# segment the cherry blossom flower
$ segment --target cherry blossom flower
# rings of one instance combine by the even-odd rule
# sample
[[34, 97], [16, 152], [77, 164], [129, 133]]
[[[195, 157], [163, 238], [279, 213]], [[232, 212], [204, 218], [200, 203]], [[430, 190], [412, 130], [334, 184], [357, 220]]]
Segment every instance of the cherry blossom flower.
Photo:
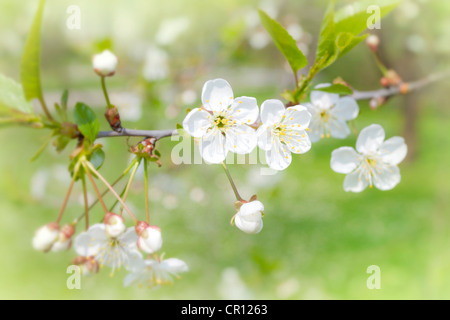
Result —
[[140, 287], [146, 286], [152, 288], [168, 284], [172, 284], [172, 277], [176, 277], [179, 278], [178, 274], [180, 273], [187, 272], [189, 269], [185, 262], [176, 258], [170, 258], [170, 259], [159, 261], [152, 259], [145, 260], [143, 264], [140, 264], [133, 268], [129, 274], [125, 277], [124, 282], [125, 287], [136, 284]]
[[75, 228], [73, 224], [68, 224], [64, 226], [63, 226], [59, 232], [58, 237], [58, 238], [54, 243], [51, 248], [52, 253], [53, 252], [58, 252], [65, 251], [69, 249], [70, 249], [72, 242], [72, 237], [75, 232]]
[[405, 157], [407, 153], [407, 146], [402, 137], [393, 137], [385, 141], [385, 131], [380, 125], [374, 124], [364, 128], [360, 133], [356, 145], [356, 150], [350, 147], [342, 147], [337, 149], [332, 152], [331, 163], [331, 168], [335, 171], [339, 173], [347, 174], [344, 183], [344, 191], [360, 192], [368, 186], [374, 185], [381, 190], [389, 190], [393, 188], [400, 182], [401, 178], [399, 170], [397, 166]]
[[134, 228], [130, 227], [123, 233], [117, 237], [111, 237], [106, 230], [105, 224], [96, 224], [89, 227], [88, 231], [84, 232], [77, 236], [74, 242], [75, 251], [80, 255], [84, 257], [93, 257], [97, 260], [101, 267], [104, 265], [113, 268], [111, 275], [116, 268], [120, 269], [123, 264], [127, 270], [129, 269], [131, 264], [137, 264], [142, 261], [142, 257], [136, 245], [137, 235]]
[[242, 205], [237, 213], [234, 217], [234, 222], [237, 228], [241, 230], [246, 233], [253, 234], [259, 233], [263, 227], [263, 223], [262, 219], [264, 208], [263, 204], [259, 201], [255, 200], [250, 202], [244, 203]]
[[98, 75], [105, 77], [114, 75], [117, 66], [118, 60], [116, 56], [110, 51], [108, 50], [104, 50], [101, 54], [97, 54], [93, 56], [92, 62], [94, 70]]
[[220, 79], [214, 79], [206, 82], [203, 88], [202, 97], [203, 108], [197, 108], [191, 111], [186, 117], [183, 122], [183, 126], [187, 133], [196, 138], [200, 138], [200, 152], [204, 160], [210, 163], [220, 163], [225, 159], [229, 151], [239, 154], [246, 154], [251, 152], [256, 146], [257, 142], [255, 130], [249, 126], [258, 119], [258, 106], [255, 98], [249, 97], [241, 97], [234, 99], [232, 88], [226, 80]]
[[122, 216], [112, 213], [107, 213], [104, 218], [105, 230], [108, 236], [114, 238], [118, 237], [120, 235], [125, 232], [126, 228], [125, 224], [124, 223], [124, 219]]
[[264, 102], [261, 107], [261, 117], [262, 125], [257, 129], [258, 145], [261, 149], [266, 150], [266, 160], [270, 168], [277, 170], [284, 170], [289, 166], [292, 160], [291, 152], [301, 154], [310, 150], [311, 146], [311, 141], [306, 131], [311, 119], [311, 115], [304, 106], [298, 105], [286, 109], [283, 103], [280, 100], [272, 99]]
[[39, 251], [48, 252], [52, 247], [54, 243], [58, 240], [59, 234], [59, 225], [56, 223], [50, 223], [44, 226], [43, 226], [36, 230], [35, 234], [32, 240], [32, 245], [34, 249]]
[[[310, 95], [311, 103], [306, 103], [305, 105], [312, 116], [311, 122], [309, 126], [309, 135], [312, 142], [316, 142], [325, 137], [331, 137], [342, 139], [346, 138], [350, 133], [350, 129], [348, 128], [347, 121], [354, 119], [358, 116], [359, 108], [355, 99], [351, 97], [344, 97], [340, 98], [338, 94], [322, 92], [323, 91], [312, 91]], [[330, 86], [330, 84], [320, 84], [314, 88], [322, 88]]]

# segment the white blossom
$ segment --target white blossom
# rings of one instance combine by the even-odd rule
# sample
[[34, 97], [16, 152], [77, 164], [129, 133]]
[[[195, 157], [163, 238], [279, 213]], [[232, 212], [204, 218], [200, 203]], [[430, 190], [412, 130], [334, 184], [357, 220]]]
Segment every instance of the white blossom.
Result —
[[347, 174], [344, 183], [344, 191], [360, 192], [368, 186], [374, 186], [381, 190], [389, 190], [395, 187], [401, 180], [400, 172], [397, 166], [405, 157], [407, 153], [407, 147], [402, 137], [393, 137], [385, 141], [385, 131], [380, 125], [374, 124], [364, 128], [360, 133], [356, 145], [356, 150], [350, 147], [342, 147], [337, 149], [332, 152], [331, 163], [331, 168], [335, 171], [339, 173]]
[[[354, 98], [348, 96], [340, 98], [338, 94], [324, 92], [315, 90], [311, 92], [310, 97], [311, 103], [306, 103], [305, 105], [312, 116], [312, 117], [309, 127], [309, 135], [312, 142], [316, 142], [325, 137], [332, 137], [342, 139], [346, 138], [350, 134], [350, 130], [347, 124], [347, 121], [354, 119], [358, 116], [359, 110], [358, 104]], [[315, 87], [317, 89], [330, 86], [330, 84], [321, 84]]]
[[58, 240], [59, 234], [59, 228], [58, 224], [54, 223], [50, 223], [44, 226], [43, 226], [36, 230], [35, 234], [32, 240], [32, 245], [34, 249], [39, 251], [48, 252], [52, 247], [54, 243]]
[[136, 245], [137, 235], [133, 227], [128, 228], [126, 232], [117, 237], [111, 237], [106, 231], [105, 224], [95, 224], [88, 229], [88, 231], [82, 233], [75, 238], [74, 245], [75, 250], [80, 256], [87, 257], [93, 256], [101, 266], [108, 266], [112, 268], [112, 275], [116, 268], [120, 269], [122, 265], [128, 270], [132, 264], [134, 265], [142, 261], [142, 257]]
[[118, 63], [118, 59], [117, 58], [112, 52], [108, 50], [104, 50], [101, 54], [97, 54], [93, 56], [92, 62], [94, 70], [98, 75], [105, 77], [114, 75]]
[[304, 106], [298, 105], [286, 109], [284, 105], [280, 100], [272, 99], [264, 102], [261, 107], [261, 117], [262, 125], [257, 129], [258, 145], [261, 149], [266, 150], [266, 160], [270, 168], [277, 170], [284, 170], [289, 166], [292, 160], [291, 152], [301, 154], [310, 150], [311, 146], [311, 141], [306, 131], [310, 122], [311, 115]]
[[257, 143], [256, 134], [255, 130], [249, 126], [257, 120], [258, 116], [258, 106], [255, 98], [249, 97], [241, 97], [234, 99], [232, 88], [226, 80], [220, 79], [214, 79], [206, 82], [203, 88], [202, 95], [203, 108], [197, 108], [191, 111], [186, 117], [183, 122], [184, 130], [193, 137], [199, 138], [200, 152], [204, 160], [210, 163], [220, 163], [225, 159], [229, 151], [239, 154], [246, 154], [251, 152], [255, 147]]
[[170, 259], [159, 261], [152, 259], [145, 260], [143, 264], [138, 265], [132, 269], [131, 273], [126, 276], [124, 280], [124, 285], [125, 287], [136, 284], [140, 287], [145, 286], [150, 288], [157, 287], [161, 285], [170, 284], [172, 283], [172, 277], [176, 277], [179, 278], [178, 274], [180, 273], [187, 272], [189, 269], [185, 262], [176, 258], [170, 258]]
[[124, 219], [122, 216], [112, 213], [107, 213], [104, 218], [105, 230], [108, 236], [112, 238], [115, 238], [124, 233], [126, 229], [126, 225], [124, 223]]
[[263, 227], [263, 223], [262, 219], [264, 208], [263, 204], [259, 201], [255, 200], [247, 203], [242, 204], [234, 218], [234, 222], [237, 228], [241, 230], [246, 233], [253, 234], [259, 233]]

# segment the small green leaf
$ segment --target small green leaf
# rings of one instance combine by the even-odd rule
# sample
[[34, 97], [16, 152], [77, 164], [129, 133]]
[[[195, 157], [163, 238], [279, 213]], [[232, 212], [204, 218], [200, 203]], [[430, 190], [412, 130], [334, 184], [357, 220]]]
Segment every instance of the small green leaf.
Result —
[[380, 18], [384, 17], [387, 14], [398, 6], [401, 0], [361, 0], [342, 8], [335, 13], [335, 25], [337, 33], [344, 32], [348, 32], [354, 35], [358, 35], [366, 29], [369, 17], [375, 13], [367, 11], [370, 6], [377, 6], [380, 10]]
[[321, 91], [329, 93], [333, 93], [341, 95], [349, 95], [353, 94], [353, 90], [347, 86], [342, 84], [333, 84], [333, 85], [326, 87], [315, 89], [313, 90], [316, 91]]
[[45, 0], [40, 0], [37, 12], [26, 42], [21, 62], [21, 80], [25, 96], [28, 101], [34, 98], [39, 98], [42, 96], [42, 92], [40, 78], [40, 65], [41, 43], [41, 26]]
[[26, 100], [23, 90], [20, 84], [11, 79], [0, 74], [0, 113], [10, 113], [8, 109], [13, 109], [21, 112], [29, 114], [33, 113], [31, 103]]
[[319, 37], [315, 62], [322, 61], [322, 65], [327, 65], [330, 60], [336, 56], [336, 47], [335, 45], [336, 33], [334, 21], [334, 0], [331, 0], [322, 22], [321, 31]]
[[63, 93], [61, 97], [61, 105], [64, 110], [68, 109], [67, 108], [67, 105], [69, 94], [68, 90], [66, 88]]
[[268, 32], [272, 38], [275, 44], [287, 60], [296, 75], [297, 71], [304, 67], [308, 64], [307, 58], [305, 56], [298, 48], [296, 42], [288, 32], [275, 20], [270, 17], [263, 11], [259, 9], [259, 14], [263, 25]]
[[83, 134], [84, 137], [88, 139], [91, 144], [95, 141], [98, 134], [100, 125], [98, 120], [95, 114], [92, 109], [83, 103], [79, 103], [76, 104], [74, 112], [75, 121], [78, 126], [79, 131]]
[[105, 154], [103, 150], [99, 148], [93, 152], [91, 156], [90, 161], [95, 168], [98, 169], [103, 165], [105, 158]]
[[61, 135], [60, 135], [53, 141], [53, 145], [56, 147], [56, 151], [59, 152], [63, 151], [71, 140], [69, 137]]
[[154, 155], [158, 156], [156, 157], [161, 157], [161, 153], [156, 149], [153, 150]]

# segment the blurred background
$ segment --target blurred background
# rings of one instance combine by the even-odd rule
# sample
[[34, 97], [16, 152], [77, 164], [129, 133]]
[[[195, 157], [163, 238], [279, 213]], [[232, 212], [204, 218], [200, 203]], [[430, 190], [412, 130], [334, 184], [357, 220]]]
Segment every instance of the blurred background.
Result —
[[[417, 299], [450, 299], [449, 207], [450, 179], [450, 110], [446, 94], [449, 82], [442, 81], [407, 96], [395, 97], [377, 110], [370, 110], [367, 101], [360, 101], [360, 115], [354, 123], [359, 130], [372, 123], [379, 123], [386, 129], [386, 136], [404, 135], [410, 151], [407, 160], [400, 165], [402, 181], [393, 191], [366, 190], [359, 194], [345, 193], [342, 187], [344, 176], [333, 172], [329, 165], [331, 151], [341, 146], [354, 146], [356, 138], [353, 134], [345, 140], [326, 139], [318, 143], [306, 155], [297, 155], [288, 169], [276, 175], [261, 175], [262, 165], [229, 165], [230, 170], [244, 199], [256, 193], [265, 206], [264, 229], [259, 235], [248, 235], [229, 225], [235, 199], [220, 165], [173, 165], [169, 154], [177, 142], [164, 139], [157, 144], [162, 154], [162, 168], [150, 167], [151, 220], [163, 229], [165, 258], [176, 257], [185, 261], [191, 269], [172, 285], [155, 290], [122, 287], [124, 269], [110, 278], [107, 272], [82, 279], [82, 290], [68, 290], [66, 268], [75, 255], [73, 250], [60, 254], [34, 252], [31, 246], [32, 233], [40, 226], [55, 219], [69, 183], [68, 158], [74, 142], [60, 155], [50, 147], [36, 162], [29, 161], [48, 136], [48, 132], [19, 128], [2, 128], [0, 132], [0, 247], [0, 298], [7, 299]], [[219, 77], [228, 79], [236, 95], [256, 96], [259, 104], [269, 98], [277, 98], [284, 89], [293, 87], [293, 77], [287, 65], [259, 21], [257, 9], [261, 8], [287, 28], [311, 62], [327, 1], [249, 0], [208, 1], [154, 0], [105, 1], [49, 0], [46, 5], [43, 25], [42, 80], [47, 101], [57, 101], [65, 88], [70, 90], [70, 107], [80, 100], [90, 105], [102, 116], [104, 103], [98, 77], [91, 69], [91, 56], [105, 48], [113, 49], [120, 61], [116, 75], [107, 81], [112, 102], [120, 109], [124, 127], [144, 129], [168, 129], [183, 121], [187, 108], [199, 107], [203, 82]], [[373, 32], [381, 36], [381, 58], [407, 80], [415, 80], [449, 67], [450, 39], [450, 2], [435, 0], [406, 0], [381, 22], [381, 29]], [[0, 4], [0, 72], [19, 81], [20, 56], [38, 3], [32, 0], [2, 0]], [[363, 43], [334, 65], [319, 74], [316, 83], [329, 82], [339, 76], [359, 90], [379, 89], [380, 74], [368, 49]], [[127, 148], [140, 140], [116, 138], [102, 140], [107, 156], [102, 172], [112, 182], [131, 161]], [[141, 172], [133, 186], [129, 202], [136, 214], [143, 217], [145, 213], [143, 180]], [[83, 211], [81, 187], [76, 185], [63, 222], [69, 222]], [[378, 265], [381, 270], [381, 290], [369, 290], [366, 285], [369, 265]], [[78, 5], [81, 15], [81, 29], [67, 28], [68, 7]], [[91, 212], [94, 223], [102, 218], [101, 207]], [[339, 7], [353, 1], [337, 1]], [[102, 121], [102, 130], [108, 130], [107, 124]]]

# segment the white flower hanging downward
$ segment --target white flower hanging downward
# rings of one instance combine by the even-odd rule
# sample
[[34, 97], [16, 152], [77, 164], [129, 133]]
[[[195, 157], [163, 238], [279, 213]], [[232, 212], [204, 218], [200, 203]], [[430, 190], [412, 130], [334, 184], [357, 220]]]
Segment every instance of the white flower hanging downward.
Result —
[[[321, 91], [312, 91], [310, 95], [311, 103], [306, 103], [305, 105], [312, 116], [311, 122], [309, 127], [310, 131], [309, 134], [312, 142], [316, 142], [325, 137], [332, 137], [342, 139], [346, 138], [350, 133], [350, 129], [348, 128], [347, 121], [354, 119], [358, 116], [359, 108], [355, 99], [350, 97], [344, 97], [340, 98], [338, 94], [328, 93]], [[314, 88], [322, 88], [330, 86], [330, 84], [320, 84]]]
[[142, 262], [142, 257], [137, 247], [136, 242], [138, 237], [133, 227], [128, 228], [125, 232], [115, 237], [110, 236], [106, 229], [105, 224], [95, 224], [86, 231], [77, 236], [74, 243], [74, 248], [78, 254], [84, 257], [89, 257], [93, 256], [98, 262], [101, 268], [104, 265], [112, 268], [112, 274], [116, 268], [123, 266], [127, 269], [129, 269], [131, 265], [135, 265]]
[[385, 131], [380, 125], [374, 124], [363, 129], [359, 135], [356, 145], [356, 150], [350, 147], [342, 147], [337, 149], [332, 152], [331, 163], [331, 168], [338, 173], [343, 173], [347, 175], [344, 181], [344, 191], [360, 192], [368, 186], [374, 185], [381, 190], [389, 190], [393, 188], [400, 182], [401, 178], [399, 170], [397, 166], [405, 157], [407, 153], [407, 147], [402, 137], [393, 137], [385, 141]]
[[118, 63], [118, 59], [117, 58], [112, 52], [108, 50], [104, 50], [102, 53], [94, 55], [92, 59], [92, 64], [95, 72], [99, 75], [105, 77], [111, 76], [115, 74], [116, 68]]
[[299, 154], [309, 151], [311, 147], [311, 141], [306, 131], [311, 119], [311, 115], [304, 106], [298, 105], [286, 109], [284, 105], [280, 100], [272, 99], [264, 102], [261, 107], [261, 119], [262, 123], [257, 131], [258, 145], [261, 149], [266, 150], [266, 160], [270, 168], [277, 170], [285, 170], [290, 164], [292, 159], [291, 152]]
[[255, 130], [249, 126], [257, 120], [259, 112], [256, 99], [251, 97], [241, 97], [234, 99], [232, 88], [226, 80], [220, 79], [214, 79], [206, 82], [203, 88], [202, 97], [203, 108], [197, 108], [191, 111], [186, 117], [183, 122], [183, 127], [187, 133], [196, 138], [200, 138], [200, 152], [204, 160], [210, 163], [221, 163], [226, 157], [229, 151], [240, 154], [246, 154], [251, 152], [255, 147], [257, 143]]

